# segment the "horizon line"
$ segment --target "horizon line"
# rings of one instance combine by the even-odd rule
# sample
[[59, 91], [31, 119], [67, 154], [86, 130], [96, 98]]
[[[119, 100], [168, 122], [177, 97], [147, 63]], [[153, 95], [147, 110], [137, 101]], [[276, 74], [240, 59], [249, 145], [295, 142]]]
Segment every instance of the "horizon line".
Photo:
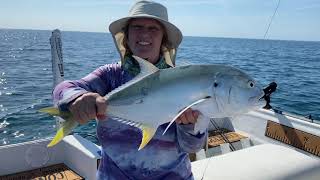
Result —
[[[223, 36], [225, 37], [209, 36], [201, 36], [187, 35], [183, 35], [183, 37], [189, 37], [206, 38], [212, 38], [237, 39], [257, 40], [274, 41], [287, 41], [304, 42], [320, 42], [320, 40], [304, 40], [286, 39], [267, 39], [259, 38], [241, 37], [229, 37]], [[62, 32], [72, 32], [89, 33], [104, 33], [112, 35], [110, 34], [112, 33], [105, 31], [107, 32], [97, 31], [88, 31], [82, 30], [84, 31], [78, 30], [66, 30], [64, 31], [58, 28], [52, 29], [53, 30], [45, 29], [35, 29], [29, 28], [31, 29], [21, 28], [6, 28], [0, 27], [0, 30], [21, 30], [38, 31], [51, 31], [51, 32], [56, 29], [60, 30]]]

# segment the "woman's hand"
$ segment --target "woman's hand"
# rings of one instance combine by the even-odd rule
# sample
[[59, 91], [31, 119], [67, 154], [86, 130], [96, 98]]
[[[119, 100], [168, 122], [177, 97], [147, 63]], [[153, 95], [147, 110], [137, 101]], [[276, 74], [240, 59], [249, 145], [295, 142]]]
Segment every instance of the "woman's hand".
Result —
[[88, 122], [89, 120], [97, 118], [99, 120], [104, 120], [106, 117], [106, 109], [107, 107], [106, 102], [104, 98], [98, 94], [89, 92], [82, 95], [70, 104], [69, 109], [73, 116], [73, 119], [80, 123], [80, 124], [84, 124]]
[[200, 112], [196, 110], [193, 110], [190, 108], [188, 109], [183, 113], [175, 120], [177, 124], [194, 124], [196, 123], [199, 116]]

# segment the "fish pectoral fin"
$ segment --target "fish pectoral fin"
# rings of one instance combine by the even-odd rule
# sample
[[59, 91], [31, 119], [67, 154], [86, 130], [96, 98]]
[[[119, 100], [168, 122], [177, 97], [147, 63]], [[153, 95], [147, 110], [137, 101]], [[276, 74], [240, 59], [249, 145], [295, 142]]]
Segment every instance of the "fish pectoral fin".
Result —
[[47, 147], [51, 147], [55, 145], [60, 142], [63, 138], [69, 134], [78, 124], [76, 121], [70, 120], [69, 121], [65, 121], [62, 126], [57, 132], [53, 139], [52, 140], [47, 146]]
[[208, 96], [208, 97], [203, 98], [196, 101], [192, 103], [186, 107], [179, 111], [179, 113], [171, 120], [169, 124], [164, 131], [163, 134], [163, 136], [166, 132], [176, 119], [188, 109], [191, 108], [191, 107], [201, 103], [210, 98], [212, 98]]
[[138, 128], [141, 129], [142, 133], [142, 139], [138, 150], [140, 150], [146, 146], [152, 138], [154, 135], [156, 131], [156, 129], [152, 127], [146, 125], [142, 125]]

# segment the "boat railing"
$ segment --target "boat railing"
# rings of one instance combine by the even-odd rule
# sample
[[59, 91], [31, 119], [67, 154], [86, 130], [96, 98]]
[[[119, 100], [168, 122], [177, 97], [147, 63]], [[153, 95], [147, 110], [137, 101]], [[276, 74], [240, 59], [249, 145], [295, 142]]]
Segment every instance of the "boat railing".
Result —
[[277, 108], [276, 110], [276, 108], [272, 108], [272, 112], [273, 111], [278, 114], [284, 115], [286, 116], [295, 118], [303, 120], [311, 123], [320, 124], [320, 120], [318, 120], [314, 119], [312, 115], [310, 114], [306, 116], [297, 115], [283, 111]]

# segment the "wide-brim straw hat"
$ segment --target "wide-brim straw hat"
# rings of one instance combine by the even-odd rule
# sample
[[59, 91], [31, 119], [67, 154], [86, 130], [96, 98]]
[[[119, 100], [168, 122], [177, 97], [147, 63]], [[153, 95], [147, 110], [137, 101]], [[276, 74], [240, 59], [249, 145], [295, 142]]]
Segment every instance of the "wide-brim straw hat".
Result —
[[[116, 43], [122, 59], [123, 59], [125, 48], [124, 50], [121, 43], [124, 37], [124, 31], [127, 25], [129, 20], [135, 18], [149, 18], [154, 19], [161, 23], [165, 29], [167, 37], [166, 47], [162, 47], [162, 51], [167, 51], [171, 54], [168, 55], [171, 56], [171, 60], [166, 60], [169, 65], [175, 64], [175, 56], [176, 50], [180, 44], [182, 40], [182, 34], [180, 30], [176, 26], [169, 22], [168, 17], [167, 8], [161, 4], [153, 1], [142, 0], [136, 2], [132, 7], [129, 12], [128, 16], [117, 20], [113, 22], [109, 25], [109, 30], [113, 37]], [[167, 61], [172, 61], [168, 63]]]

